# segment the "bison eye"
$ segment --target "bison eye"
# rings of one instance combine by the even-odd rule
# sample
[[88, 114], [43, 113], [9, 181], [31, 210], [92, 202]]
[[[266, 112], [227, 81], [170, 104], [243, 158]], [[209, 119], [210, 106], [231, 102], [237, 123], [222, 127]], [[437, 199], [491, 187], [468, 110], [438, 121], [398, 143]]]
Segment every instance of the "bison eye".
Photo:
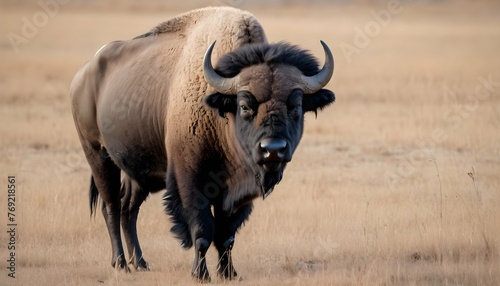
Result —
[[287, 108], [288, 106], [288, 111], [291, 113], [295, 111], [300, 106], [297, 104], [293, 105], [288, 105]]
[[298, 107], [293, 108], [289, 113], [293, 120], [299, 120], [301, 115], [301, 111], [300, 106], [296, 106]]
[[293, 120], [299, 120], [302, 112], [302, 105], [300, 104], [295, 104], [293, 105], [289, 105], [288, 108], [288, 112], [290, 116]]
[[302, 107], [303, 95], [301, 90], [297, 89], [295, 89], [291, 94], [288, 99], [287, 103], [288, 111], [289, 114], [293, 120], [299, 120], [302, 114]]
[[244, 102], [240, 102], [239, 109], [240, 107], [240, 115], [244, 120], [248, 120], [252, 118], [253, 116], [254, 111], [245, 103]]

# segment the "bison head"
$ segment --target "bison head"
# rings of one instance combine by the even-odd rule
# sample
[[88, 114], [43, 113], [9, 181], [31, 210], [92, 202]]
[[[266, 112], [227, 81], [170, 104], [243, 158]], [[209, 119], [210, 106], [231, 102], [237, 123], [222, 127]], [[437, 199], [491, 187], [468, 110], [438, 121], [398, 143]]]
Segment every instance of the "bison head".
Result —
[[246, 46], [221, 57], [215, 69], [211, 65], [211, 56], [215, 41], [208, 49], [205, 55], [203, 66], [205, 79], [217, 92], [204, 98], [207, 105], [218, 110], [220, 117], [229, 114], [234, 123], [236, 141], [248, 158], [265, 197], [281, 179], [286, 165], [290, 161], [303, 133], [304, 112], [316, 112], [336, 100], [333, 92], [322, 88], [329, 82], [334, 70], [333, 56], [327, 45], [321, 41], [326, 59], [323, 67], [320, 71], [317, 60], [308, 52], [286, 43], [270, 44], [254, 44]]

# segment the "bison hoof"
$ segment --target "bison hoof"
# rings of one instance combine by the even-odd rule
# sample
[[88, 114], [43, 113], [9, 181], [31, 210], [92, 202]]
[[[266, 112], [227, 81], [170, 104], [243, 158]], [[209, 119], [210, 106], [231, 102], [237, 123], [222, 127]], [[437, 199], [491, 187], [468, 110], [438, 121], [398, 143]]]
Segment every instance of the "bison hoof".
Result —
[[232, 273], [229, 271], [221, 271], [223, 272], [219, 272], [219, 277], [226, 280], [237, 280], [238, 276], [238, 272], [237, 274], [236, 271], [233, 271]]
[[232, 271], [228, 268], [227, 267], [224, 269], [219, 269], [218, 273], [220, 278], [228, 280], [238, 280], [237, 277], [238, 276], [236, 271], [233, 268]]
[[150, 271], [149, 265], [148, 264], [145, 260], [141, 258], [134, 266], [135, 266], [136, 270], [141, 271]]
[[197, 282], [202, 283], [210, 283], [211, 281], [210, 275], [209, 275], [208, 271], [205, 271], [201, 272], [201, 271], [197, 273], [192, 273], [192, 276]]
[[127, 273], [130, 273], [130, 270], [122, 256], [120, 256], [114, 261], [112, 261], [112, 266], [119, 272], [125, 271], [123, 272]]

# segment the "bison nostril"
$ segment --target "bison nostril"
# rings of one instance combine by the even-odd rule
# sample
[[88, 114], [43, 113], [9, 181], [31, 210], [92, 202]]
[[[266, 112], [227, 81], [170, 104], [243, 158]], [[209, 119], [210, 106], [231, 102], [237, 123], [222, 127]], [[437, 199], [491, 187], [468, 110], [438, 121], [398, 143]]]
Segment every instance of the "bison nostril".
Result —
[[283, 157], [285, 153], [287, 148], [285, 146], [283, 149], [282, 147], [279, 151], [278, 149], [278, 153], [281, 157], [281, 154]]
[[259, 151], [263, 154], [265, 159], [282, 159], [285, 157], [285, 153], [287, 149], [287, 144], [286, 140], [282, 139], [271, 138], [267, 138], [262, 140], [259, 144]]
[[259, 147], [259, 151], [262, 153], [267, 153], [268, 152], [266, 148], [263, 146], [262, 147], [262, 143], [260, 143], [258, 149]]

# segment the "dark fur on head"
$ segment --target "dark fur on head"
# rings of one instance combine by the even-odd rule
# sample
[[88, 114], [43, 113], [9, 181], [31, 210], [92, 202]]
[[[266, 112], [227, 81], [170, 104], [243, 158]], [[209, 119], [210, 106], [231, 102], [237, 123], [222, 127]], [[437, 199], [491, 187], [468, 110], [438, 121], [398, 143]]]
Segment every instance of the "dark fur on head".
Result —
[[275, 44], [253, 44], [242, 47], [221, 57], [215, 69], [221, 76], [228, 77], [233, 77], [240, 73], [243, 68], [264, 63], [274, 64], [281, 63], [297, 67], [305, 76], [311, 76], [316, 74], [319, 72], [318, 61], [310, 52], [285, 42], [280, 42]]

